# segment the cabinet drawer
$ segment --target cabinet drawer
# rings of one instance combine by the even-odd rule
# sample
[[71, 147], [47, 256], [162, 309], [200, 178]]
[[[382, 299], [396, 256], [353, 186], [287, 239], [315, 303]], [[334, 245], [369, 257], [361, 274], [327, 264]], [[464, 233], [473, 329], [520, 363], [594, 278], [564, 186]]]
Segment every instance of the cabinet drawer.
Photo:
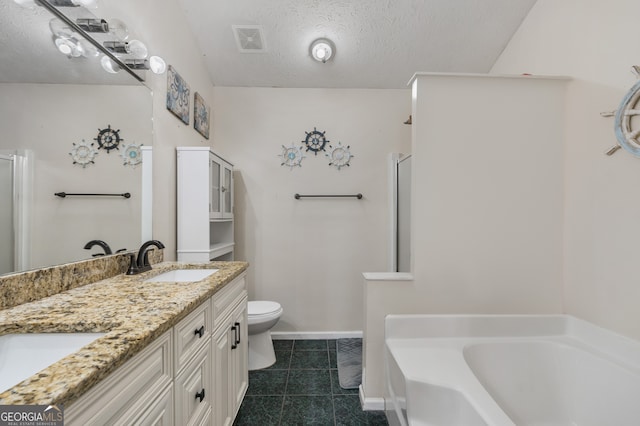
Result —
[[207, 337], [205, 345], [186, 366], [184, 370], [176, 377], [175, 382], [176, 415], [175, 420], [175, 425], [194, 425], [203, 423], [203, 419], [208, 419], [211, 415], [213, 393], [212, 382], [212, 365], [210, 339]]
[[246, 285], [245, 274], [243, 274], [228, 284], [221, 290], [212, 296], [213, 326], [214, 330], [218, 328], [222, 323], [227, 315], [234, 309], [237, 303], [236, 300], [239, 301], [246, 292]]
[[169, 330], [146, 348], [114, 372], [65, 410], [65, 425], [94, 425], [117, 424], [120, 419], [129, 417], [131, 412], [135, 411], [156, 398], [170, 386], [173, 377], [172, 366], [172, 334]]
[[194, 353], [198, 351], [210, 333], [210, 323], [211, 325], [210, 315], [211, 309], [208, 301], [203, 303], [175, 326], [174, 332], [175, 361], [175, 370], [177, 374]]

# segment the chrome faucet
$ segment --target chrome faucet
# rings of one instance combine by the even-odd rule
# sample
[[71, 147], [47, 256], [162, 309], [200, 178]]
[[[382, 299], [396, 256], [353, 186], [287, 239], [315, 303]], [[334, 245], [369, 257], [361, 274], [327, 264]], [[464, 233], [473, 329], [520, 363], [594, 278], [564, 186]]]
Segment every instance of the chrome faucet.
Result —
[[112, 251], [108, 244], [102, 240], [92, 240], [85, 244], [84, 249], [90, 250], [93, 246], [97, 245], [101, 247], [104, 251], [104, 254], [100, 253], [93, 254], [94, 257], [99, 256], [108, 255], [112, 254]]
[[141, 245], [137, 255], [137, 261], [135, 256], [132, 252], [130, 255], [130, 265], [128, 271], [125, 273], [128, 275], [133, 275], [151, 270], [152, 268], [149, 262], [148, 255], [152, 245], [160, 249], [165, 248], [164, 244], [157, 240], [149, 240]]

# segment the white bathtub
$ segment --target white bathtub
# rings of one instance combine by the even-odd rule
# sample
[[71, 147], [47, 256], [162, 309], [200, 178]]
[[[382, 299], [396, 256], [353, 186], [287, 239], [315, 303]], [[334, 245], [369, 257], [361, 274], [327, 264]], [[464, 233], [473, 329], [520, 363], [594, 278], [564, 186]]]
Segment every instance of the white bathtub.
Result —
[[640, 343], [620, 336], [573, 317], [560, 315], [521, 316], [503, 315], [472, 316], [393, 315], [387, 317], [385, 325], [385, 363], [387, 387], [386, 403], [391, 424], [407, 425], [514, 426], [640, 426]]

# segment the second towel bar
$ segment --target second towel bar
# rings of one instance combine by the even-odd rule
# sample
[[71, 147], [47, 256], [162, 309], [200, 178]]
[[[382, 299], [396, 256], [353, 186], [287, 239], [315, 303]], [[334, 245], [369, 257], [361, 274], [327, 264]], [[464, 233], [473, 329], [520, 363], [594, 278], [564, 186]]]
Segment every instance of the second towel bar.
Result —
[[362, 193], [355, 194], [333, 195], [304, 195], [296, 193], [294, 196], [295, 199], [308, 198], [353, 198], [362, 199], [363, 197]]

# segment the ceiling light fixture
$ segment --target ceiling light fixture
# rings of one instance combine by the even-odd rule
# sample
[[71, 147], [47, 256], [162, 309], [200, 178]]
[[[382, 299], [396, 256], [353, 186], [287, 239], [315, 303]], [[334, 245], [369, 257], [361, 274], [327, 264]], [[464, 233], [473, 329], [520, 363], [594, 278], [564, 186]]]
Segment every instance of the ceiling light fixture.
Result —
[[330, 40], [325, 38], [321, 38], [316, 40], [311, 44], [310, 49], [310, 54], [314, 60], [324, 63], [332, 59], [335, 54], [335, 47], [334, 43]]

